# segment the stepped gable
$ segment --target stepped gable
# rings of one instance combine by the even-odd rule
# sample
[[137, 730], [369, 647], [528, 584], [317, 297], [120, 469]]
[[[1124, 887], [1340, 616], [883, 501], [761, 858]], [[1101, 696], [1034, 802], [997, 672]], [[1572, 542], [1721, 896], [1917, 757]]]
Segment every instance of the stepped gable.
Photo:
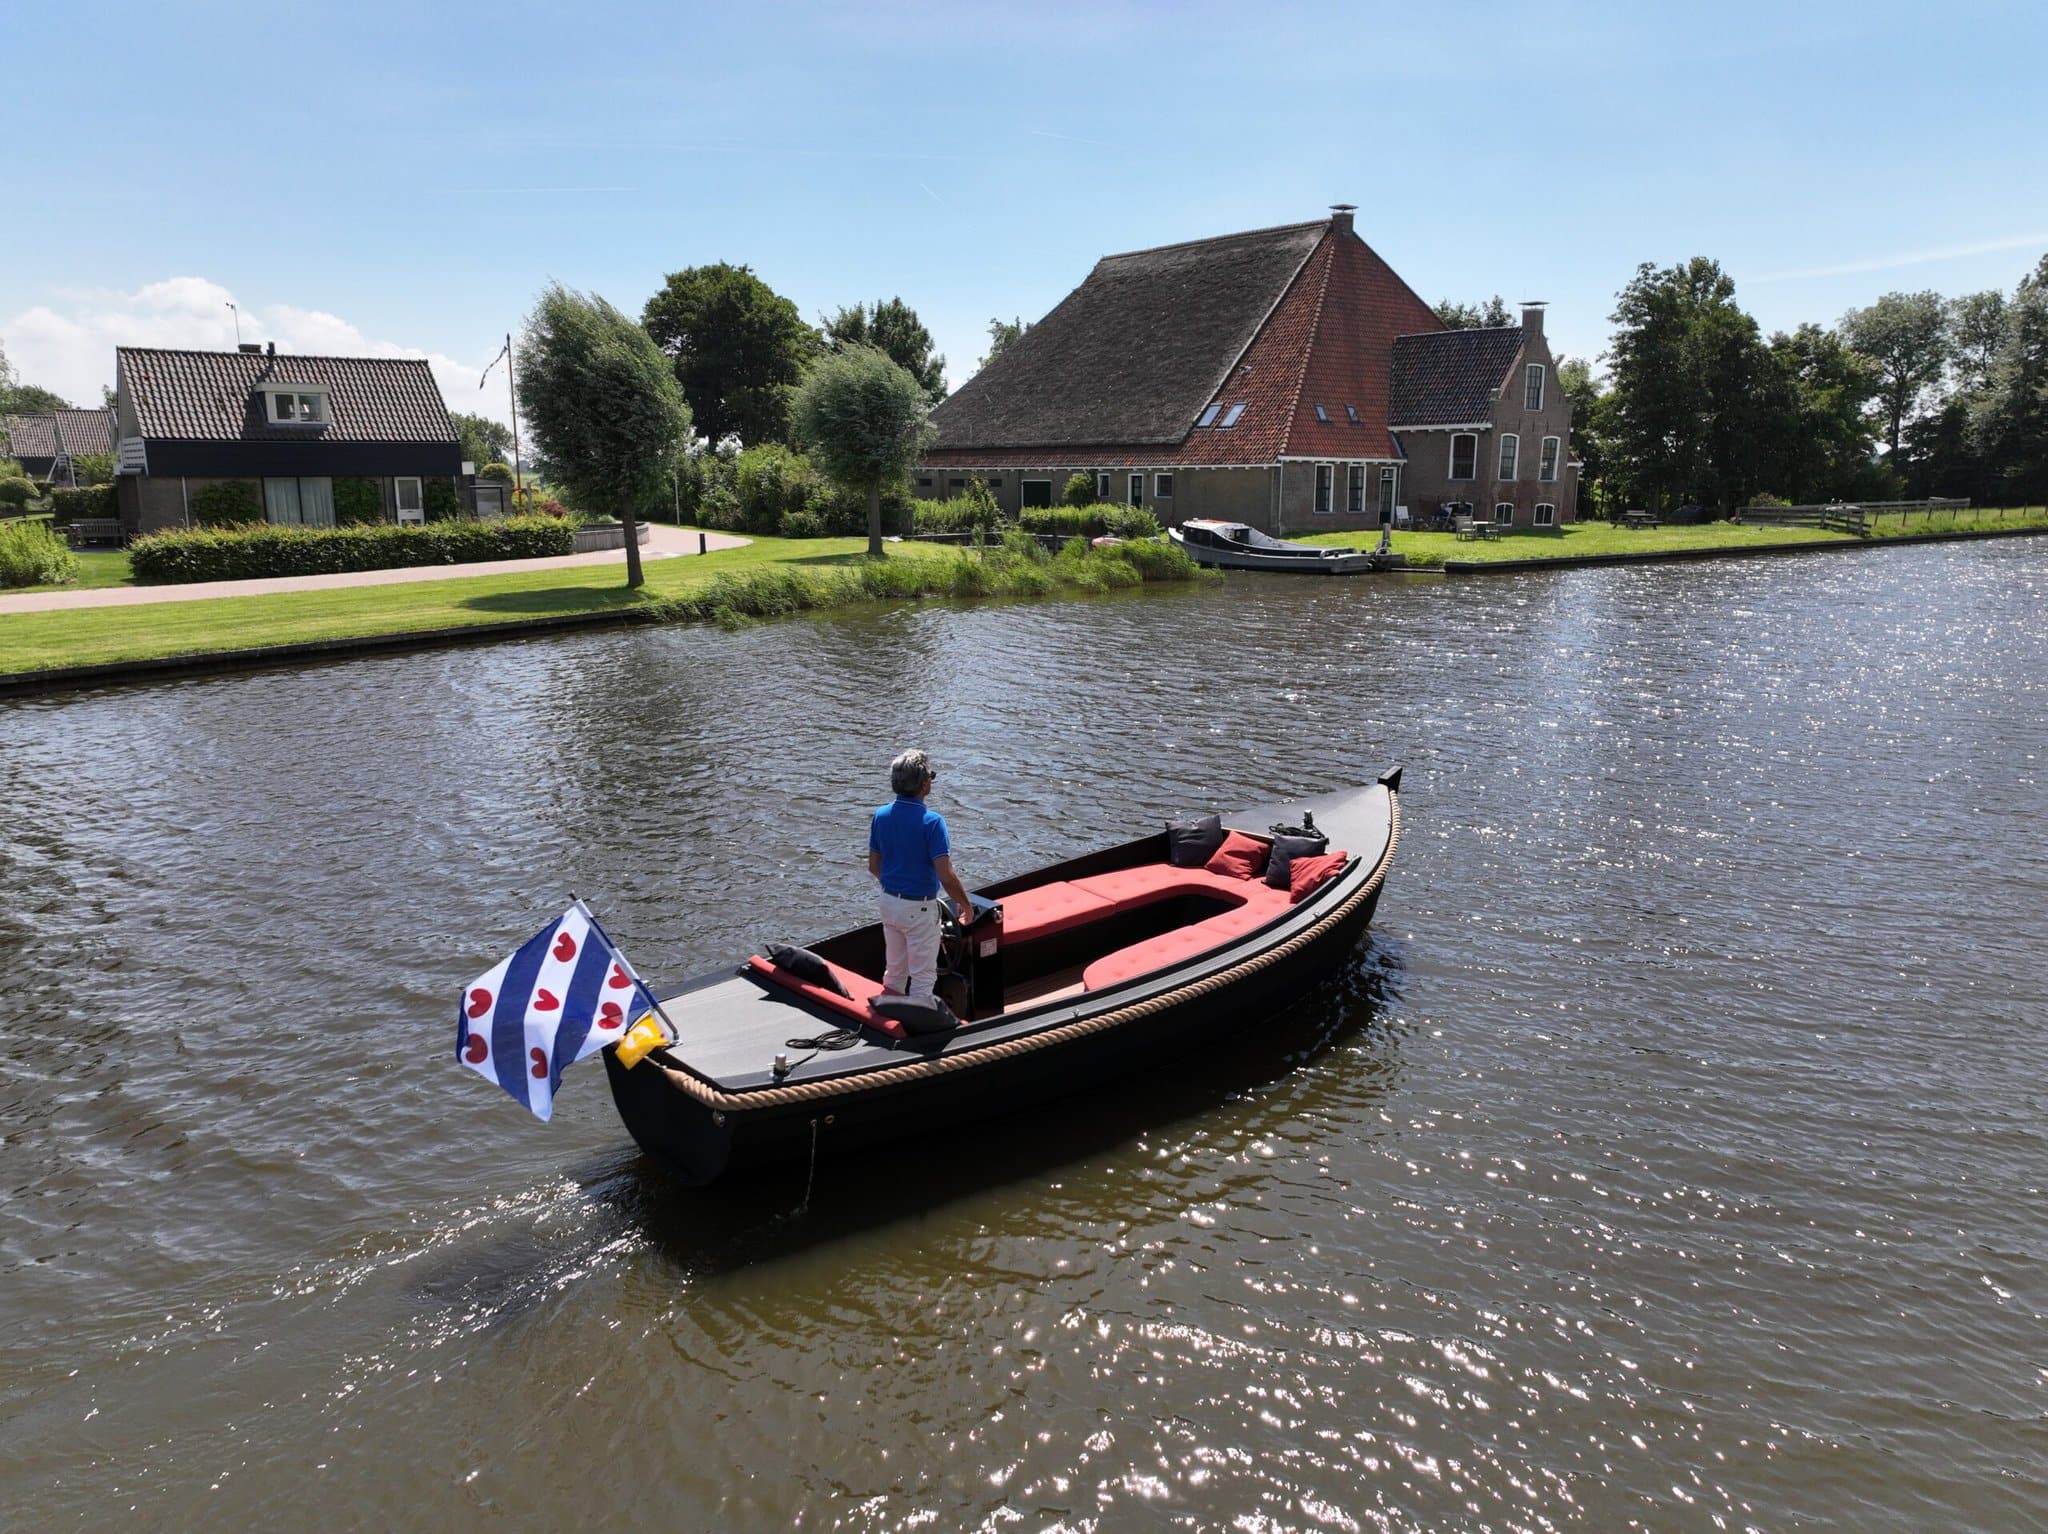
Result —
[[330, 419], [321, 424], [320, 441], [453, 444], [457, 438], [444, 401], [425, 359], [332, 357], [253, 352], [205, 352], [123, 347], [116, 354], [124, 389], [135, 408], [140, 436], [150, 440], [303, 442], [308, 428], [269, 422], [259, 391], [299, 384], [327, 386]]
[[1394, 342], [1389, 424], [1394, 428], [1466, 426], [1489, 421], [1495, 400], [1522, 348], [1523, 332], [1519, 326], [1439, 331], [1432, 334], [1402, 335]]
[[1317, 221], [1105, 257], [1063, 302], [931, 413], [940, 434], [933, 457], [955, 458], [962, 450], [1013, 449], [1099, 444], [1170, 449], [1179, 444], [1311, 258], [1329, 227]]

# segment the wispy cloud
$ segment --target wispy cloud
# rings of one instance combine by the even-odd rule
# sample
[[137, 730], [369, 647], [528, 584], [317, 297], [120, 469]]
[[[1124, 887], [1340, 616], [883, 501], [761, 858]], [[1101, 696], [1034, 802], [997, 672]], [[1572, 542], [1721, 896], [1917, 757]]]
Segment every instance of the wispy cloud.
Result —
[[520, 195], [606, 193], [629, 193], [638, 191], [636, 186], [556, 186], [468, 187], [451, 189], [458, 195]]
[[1118, 146], [1106, 141], [1066, 134], [1048, 130], [1029, 128], [1024, 131], [1029, 135], [1106, 148], [1114, 148]]
[[1759, 274], [1744, 279], [1752, 284], [1822, 278], [1888, 270], [2022, 248], [2037, 247], [2048, 248], [2048, 233], [2031, 233], [1968, 243], [1872, 257], [1825, 265]]

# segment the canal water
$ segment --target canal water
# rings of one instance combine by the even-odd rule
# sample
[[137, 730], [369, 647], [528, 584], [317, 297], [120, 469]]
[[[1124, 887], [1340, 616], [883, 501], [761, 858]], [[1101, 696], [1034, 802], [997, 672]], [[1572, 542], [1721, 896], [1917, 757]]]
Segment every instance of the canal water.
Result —
[[[747, 1529], [2025, 1529], [2048, 1521], [2048, 801], [2048, 543], [2022, 542], [1449, 581], [1258, 579], [1057, 604], [868, 610], [741, 631], [641, 630], [120, 689], [0, 706], [0, 1478], [11, 1528], [656, 1527]], [[644, 971], [674, 980], [867, 918], [863, 823], [897, 749], [930, 747], [963, 874], [981, 883], [1157, 824], [1167, 813], [1350, 785], [1404, 763], [1406, 831], [1373, 934], [1317, 994], [1285, 1016], [1246, 1015], [1228, 1047], [1037, 1113], [816, 1168], [726, 1193], [679, 1190], [630, 1146], [595, 1061], [573, 1071], [544, 1126], [451, 1058], [454, 992], [581, 892]]]

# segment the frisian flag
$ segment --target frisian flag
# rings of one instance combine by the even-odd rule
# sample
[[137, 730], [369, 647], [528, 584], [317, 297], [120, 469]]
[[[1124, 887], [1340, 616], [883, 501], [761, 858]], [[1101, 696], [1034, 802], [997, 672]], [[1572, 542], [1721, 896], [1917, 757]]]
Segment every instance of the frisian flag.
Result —
[[510, 956], [466, 986], [458, 1005], [457, 1058], [496, 1083], [543, 1121], [549, 1120], [564, 1066], [618, 1041], [636, 1021], [659, 1009], [655, 998], [580, 899]]

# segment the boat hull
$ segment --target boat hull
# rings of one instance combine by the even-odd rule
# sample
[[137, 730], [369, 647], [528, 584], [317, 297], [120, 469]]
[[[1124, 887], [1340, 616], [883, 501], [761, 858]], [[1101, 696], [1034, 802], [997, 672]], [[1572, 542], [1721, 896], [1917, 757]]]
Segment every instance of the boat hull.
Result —
[[1375, 569], [1376, 558], [1371, 552], [1357, 551], [1332, 554], [1306, 548], [1299, 554], [1278, 554], [1261, 551], [1200, 545], [1186, 542], [1176, 529], [1169, 531], [1173, 541], [1200, 565], [1213, 568], [1259, 570], [1282, 573], [1327, 574], [1331, 575], [1360, 573]]
[[1225, 1032], [1233, 1023], [1264, 1016], [1293, 1002], [1326, 978], [1358, 943], [1373, 917], [1398, 838], [1397, 773], [1384, 785], [1388, 835], [1382, 851], [1337, 902], [1271, 937], [1222, 956], [1207, 955], [1086, 1000], [1053, 1026], [975, 1047], [964, 1038], [937, 1053], [904, 1047], [877, 1068], [829, 1079], [766, 1084], [734, 1092], [704, 1079], [664, 1050], [628, 1070], [608, 1051], [603, 1052], [619, 1114], [640, 1147], [692, 1185], [815, 1155], [833, 1155], [970, 1122], [981, 1122], [1072, 1091], [1115, 1080]]

